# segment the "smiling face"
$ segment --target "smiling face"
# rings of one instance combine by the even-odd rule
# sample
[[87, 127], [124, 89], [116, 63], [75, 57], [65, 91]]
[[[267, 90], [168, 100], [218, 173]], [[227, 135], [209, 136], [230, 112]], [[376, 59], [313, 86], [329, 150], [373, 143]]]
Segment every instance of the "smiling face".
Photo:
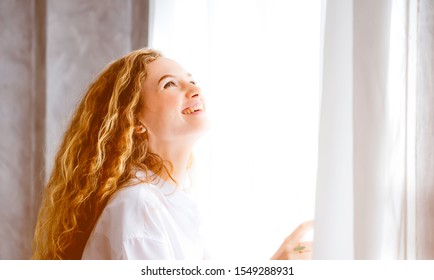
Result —
[[143, 107], [140, 115], [140, 119], [147, 129], [150, 141], [156, 143], [181, 143], [178, 141], [195, 141], [204, 134], [208, 127], [208, 119], [206, 114], [204, 100], [200, 89], [196, 84], [192, 76], [173, 60], [164, 57], [160, 57], [149, 64], [147, 70], [148, 74], [143, 86], [142, 93]]

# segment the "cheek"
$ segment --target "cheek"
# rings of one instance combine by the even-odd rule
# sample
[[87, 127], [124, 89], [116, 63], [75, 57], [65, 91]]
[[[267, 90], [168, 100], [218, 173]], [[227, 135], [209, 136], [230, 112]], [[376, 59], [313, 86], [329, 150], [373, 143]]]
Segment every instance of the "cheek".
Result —
[[172, 122], [177, 119], [179, 119], [180, 110], [180, 106], [175, 100], [169, 99], [162, 99], [157, 101], [151, 106], [146, 106], [143, 112], [144, 121], [148, 123], [148, 125], [163, 125], [168, 126]]
[[176, 99], [165, 98], [167, 99], [161, 99], [157, 107], [156, 108], [160, 116], [165, 119], [169, 119], [178, 118], [179, 116], [180, 106]]

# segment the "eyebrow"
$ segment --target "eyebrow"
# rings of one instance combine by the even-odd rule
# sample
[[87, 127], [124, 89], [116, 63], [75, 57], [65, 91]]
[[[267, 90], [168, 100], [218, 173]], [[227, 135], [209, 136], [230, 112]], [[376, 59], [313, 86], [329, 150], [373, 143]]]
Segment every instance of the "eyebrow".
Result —
[[[170, 77], [176, 77], [176, 75], [169, 74], [165, 74], [167, 75], [164, 75], [159, 79], [157, 84], [158, 84], [164, 79]], [[192, 77], [192, 74], [191, 73], [187, 73], [188, 78], [189, 77]]]

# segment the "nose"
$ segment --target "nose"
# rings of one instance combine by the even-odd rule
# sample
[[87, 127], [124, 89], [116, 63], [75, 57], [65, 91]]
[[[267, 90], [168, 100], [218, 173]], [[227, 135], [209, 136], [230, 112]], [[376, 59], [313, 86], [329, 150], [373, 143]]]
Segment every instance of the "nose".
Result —
[[201, 95], [201, 91], [199, 87], [194, 84], [190, 83], [187, 83], [186, 88], [186, 97], [189, 98], [197, 98]]

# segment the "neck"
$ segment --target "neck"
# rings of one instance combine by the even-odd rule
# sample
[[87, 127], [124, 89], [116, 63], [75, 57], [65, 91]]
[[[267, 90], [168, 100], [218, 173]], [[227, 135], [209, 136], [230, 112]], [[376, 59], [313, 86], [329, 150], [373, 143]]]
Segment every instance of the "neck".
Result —
[[161, 174], [162, 179], [170, 183], [175, 185], [180, 186], [184, 179], [187, 172], [187, 169], [192, 151], [193, 146], [189, 145], [180, 145], [179, 143], [173, 144], [175, 143], [167, 144], [159, 143], [159, 145], [151, 145], [151, 150], [155, 153], [159, 155], [164, 161], [168, 161], [171, 163], [166, 165], [170, 174], [165, 173]]

